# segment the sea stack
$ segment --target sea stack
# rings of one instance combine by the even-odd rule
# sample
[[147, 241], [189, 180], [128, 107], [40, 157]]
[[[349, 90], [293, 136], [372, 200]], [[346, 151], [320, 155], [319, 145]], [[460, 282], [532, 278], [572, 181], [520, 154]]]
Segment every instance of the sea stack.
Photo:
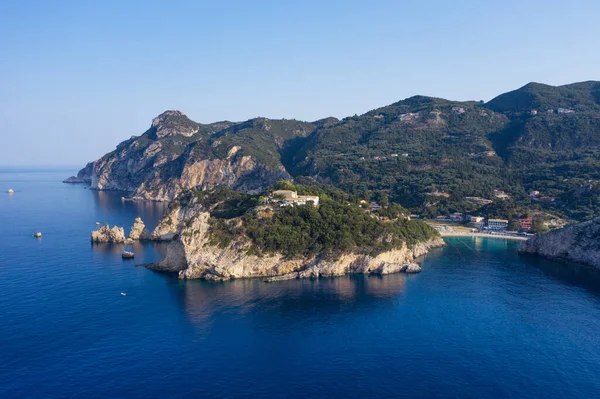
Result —
[[131, 240], [147, 240], [150, 236], [150, 232], [146, 228], [144, 223], [140, 217], [136, 217], [130, 231], [128, 239]]
[[91, 232], [91, 241], [95, 243], [121, 243], [125, 242], [125, 238], [124, 231], [123, 227], [114, 226], [112, 229], [109, 225], [105, 225], [96, 230]]

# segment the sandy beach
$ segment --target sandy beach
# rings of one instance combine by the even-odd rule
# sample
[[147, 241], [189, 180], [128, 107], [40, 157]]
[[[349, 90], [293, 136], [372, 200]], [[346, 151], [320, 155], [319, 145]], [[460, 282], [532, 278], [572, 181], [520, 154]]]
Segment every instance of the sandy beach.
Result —
[[531, 237], [515, 236], [506, 235], [488, 234], [484, 233], [456, 232], [457, 231], [451, 232], [446, 232], [440, 231], [440, 235], [443, 237], [474, 237], [489, 238], [500, 239], [511, 240], [524, 241]]

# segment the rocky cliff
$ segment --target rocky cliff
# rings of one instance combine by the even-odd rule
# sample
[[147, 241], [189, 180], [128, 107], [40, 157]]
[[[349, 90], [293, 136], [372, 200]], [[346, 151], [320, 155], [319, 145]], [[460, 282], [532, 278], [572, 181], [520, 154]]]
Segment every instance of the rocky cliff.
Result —
[[150, 240], [150, 233], [140, 217], [136, 217], [130, 231], [129, 236], [125, 238], [124, 227], [115, 226], [111, 228], [108, 224], [100, 227], [98, 229], [91, 232], [91, 241], [94, 243], [120, 243], [131, 244], [135, 241], [140, 240]]
[[261, 118], [241, 123], [221, 122], [205, 125], [192, 121], [179, 111], [167, 111], [153, 119], [150, 129], [140, 136], [134, 136], [118, 145], [115, 150], [88, 164], [77, 175], [66, 179], [65, 183], [85, 183], [98, 190], [113, 190], [126, 191], [135, 199], [170, 201], [184, 190], [191, 188], [209, 189], [218, 186], [224, 186], [247, 192], [258, 191], [279, 180], [291, 178], [280, 161], [292, 138], [309, 135], [315, 128], [314, 124], [288, 120], [272, 120]]
[[534, 237], [522, 243], [520, 248], [520, 252], [530, 254], [535, 254], [551, 259], [581, 263], [600, 268], [600, 217], [581, 223], [568, 226], [558, 230], [553, 231], [545, 235]]
[[108, 224], [99, 228], [91, 233], [91, 241], [94, 243], [124, 243], [126, 240], [123, 227], [115, 226], [111, 228]]
[[144, 223], [140, 217], [136, 217], [133, 226], [131, 227], [128, 239], [133, 241], [138, 240], [145, 240], [149, 239], [150, 233], [146, 227]]
[[442, 238], [436, 238], [414, 245], [410, 248], [404, 243], [399, 247], [372, 256], [349, 252], [333, 258], [319, 255], [295, 257], [289, 258], [278, 252], [265, 254], [261, 256], [251, 253], [252, 243], [242, 234], [225, 246], [216, 245], [211, 238], [211, 214], [207, 208], [199, 204], [184, 206], [173, 206], [151, 235], [152, 239], [170, 241], [166, 255], [160, 262], [147, 266], [153, 269], [163, 271], [178, 272], [181, 279], [193, 279], [226, 280], [238, 278], [265, 278], [269, 281], [298, 278], [313, 278], [325, 276], [336, 276], [352, 273], [379, 275], [400, 272], [417, 272], [421, 270], [416, 262], [417, 258], [427, 253], [430, 248], [444, 245]]

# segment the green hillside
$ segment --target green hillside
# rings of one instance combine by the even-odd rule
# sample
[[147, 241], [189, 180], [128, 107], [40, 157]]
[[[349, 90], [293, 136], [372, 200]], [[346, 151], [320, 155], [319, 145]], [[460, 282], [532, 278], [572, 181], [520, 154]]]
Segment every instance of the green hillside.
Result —
[[600, 82], [592, 81], [583, 82], [559, 86], [553, 86], [537, 83], [530, 83], [516, 90], [505, 93], [498, 96], [486, 103], [486, 107], [498, 112], [506, 113], [513, 112], [527, 112], [533, 110], [537, 110], [543, 112], [553, 109], [563, 108], [581, 112], [594, 111], [600, 111]]
[[[480, 206], [467, 196], [495, 200], [494, 190], [503, 190], [511, 197], [507, 199], [520, 209], [534, 208], [561, 214], [579, 221], [600, 214], [598, 190], [594, 188], [581, 195], [581, 190], [600, 181], [600, 82], [589, 81], [556, 87], [537, 83], [530, 83], [516, 90], [500, 95], [488, 102], [459, 102], [424, 96], [415, 96], [363, 114], [342, 119], [328, 118], [313, 122], [257, 118], [242, 122], [195, 123], [178, 111], [168, 111], [155, 118], [151, 128], [142, 135], [122, 142], [117, 149], [101, 158], [107, 181], [122, 182], [115, 187], [131, 191], [153, 177], [155, 183], [180, 178], [186, 166], [205, 160], [241, 159], [247, 155], [269, 170], [276, 171], [265, 184], [271, 184], [273, 179], [292, 176], [298, 180], [307, 177], [335, 186], [356, 198], [374, 199], [385, 198], [428, 216], [434, 216], [451, 212], [475, 211]], [[91, 180], [91, 163], [80, 172], [76, 180]], [[543, 201], [532, 201], [527, 195], [532, 190], [540, 191]], [[256, 182], [266, 179], [258, 172], [250, 178]], [[222, 169], [207, 173], [225, 173]]]
[[[514, 202], [526, 207], [546, 209], [578, 219], [590, 217], [598, 213], [594, 200], [583, 202], [567, 201], [565, 196], [587, 183], [600, 179], [600, 82], [583, 82], [559, 87], [531, 83], [517, 90], [499, 96], [485, 104], [477, 102], [455, 102], [438, 98], [416, 96], [357, 116], [346, 118], [330, 126], [317, 128], [306, 140], [286, 166], [295, 176], [306, 175], [331, 183], [351, 193], [373, 197], [384, 195], [414, 210], [433, 216], [449, 212], [474, 210], [476, 206], [465, 197], [480, 197], [494, 200], [494, 189], [506, 191]], [[556, 198], [553, 203], [532, 202], [527, 195], [532, 190], [538, 190], [546, 197]]]
[[347, 118], [332, 126], [317, 130], [296, 155], [292, 169], [295, 174], [316, 176], [332, 183], [347, 191], [363, 195], [367, 192], [384, 193], [391, 199], [409, 207], [417, 207], [423, 204], [430, 193], [440, 190], [447, 192], [458, 198], [471, 195], [488, 195], [496, 188], [503, 187], [507, 176], [502, 169], [503, 160], [493, 154], [494, 150], [487, 135], [503, 128], [509, 122], [505, 116], [484, 108], [480, 103], [463, 103], [418, 96], [358, 116]]

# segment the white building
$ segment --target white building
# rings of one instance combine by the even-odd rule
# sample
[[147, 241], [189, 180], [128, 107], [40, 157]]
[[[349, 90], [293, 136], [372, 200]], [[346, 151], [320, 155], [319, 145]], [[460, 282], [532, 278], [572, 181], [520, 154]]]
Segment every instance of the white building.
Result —
[[489, 219], [488, 222], [488, 229], [497, 231], [502, 230], [506, 230], [508, 226], [508, 220], [498, 219]]
[[495, 189], [494, 191], [494, 195], [496, 198], [503, 199], [508, 199], [510, 196], [504, 192], [505, 191]]
[[319, 202], [319, 196], [312, 196], [298, 195], [296, 191], [288, 190], [278, 190], [273, 192], [273, 196], [279, 196], [284, 197], [280, 204], [283, 206], [305, 205], [311, 201], [316, 207]]
[[479, 223], [483, 221], [484, 219], [483, 217], [479, 216], [468, 215], [467, 218], [468, 222], [473, 223]]
[[469, 215], [468, 218], [469, 224], [473, 227], [477, 228], [479, 230], [483, 230], [484, 225], [485, 223], [484, 218], [479, 216], [475, 216]]
[[574, 110], [562, 108], [558, 108], [557, 111], [557, 113], [562, 114], [574, 113], [575, 112]]

